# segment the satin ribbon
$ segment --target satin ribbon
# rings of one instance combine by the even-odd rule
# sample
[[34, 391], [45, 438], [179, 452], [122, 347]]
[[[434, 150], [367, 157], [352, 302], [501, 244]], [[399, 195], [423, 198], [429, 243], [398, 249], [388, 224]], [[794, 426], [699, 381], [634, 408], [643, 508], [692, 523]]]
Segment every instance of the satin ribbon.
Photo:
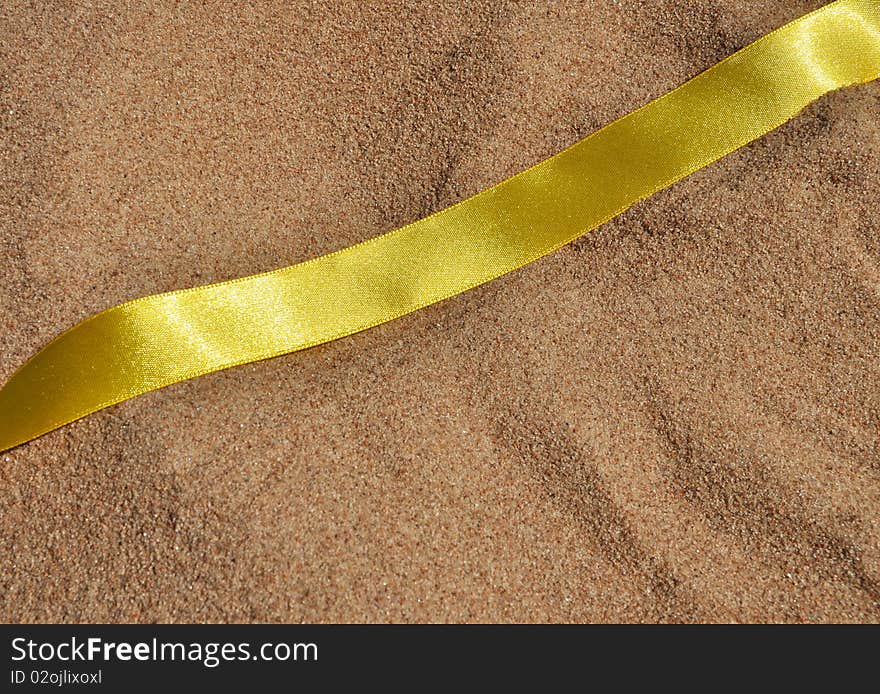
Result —
[[11, 448], [95, 411], [137, 395], [210, 372], [302, 349], [361, 331], [465, 291], [529, 263], [604, 223], [639, 201], [781, 125], [814, 100], [833, 90], [880, 77], [880, 0], [838, 0], [772, 32], [669, 93], [601, 129], [566, 150], [489, 189], [433, 215], [371, 240], [283, 269], [226, 282], [147, 297], [113, 307], [86, 319], [49, 343], [14, 374], [0, 391], [0, 450]]

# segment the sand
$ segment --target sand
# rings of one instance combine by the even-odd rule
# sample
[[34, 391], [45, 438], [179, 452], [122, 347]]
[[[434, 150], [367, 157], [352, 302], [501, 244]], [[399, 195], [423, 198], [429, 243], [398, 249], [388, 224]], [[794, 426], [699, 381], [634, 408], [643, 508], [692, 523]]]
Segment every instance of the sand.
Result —
[[[0, 619], [7, 621], [879, 621], [880, 610], [880, 84], [829, 95], [780, 129], [648, 200], [578, 242], [507, 277], [370, 331], [318, 348], [196, 379], [110, 408], [0, 456]], [[134, 297], [277, 268], [379, 234], [463, 198], [545, 158], [821, 2], [765, 1], [278, 3], [35, 3], [6, 0], [0, 20], [0, 381], [57, 332], [100, 309]]]

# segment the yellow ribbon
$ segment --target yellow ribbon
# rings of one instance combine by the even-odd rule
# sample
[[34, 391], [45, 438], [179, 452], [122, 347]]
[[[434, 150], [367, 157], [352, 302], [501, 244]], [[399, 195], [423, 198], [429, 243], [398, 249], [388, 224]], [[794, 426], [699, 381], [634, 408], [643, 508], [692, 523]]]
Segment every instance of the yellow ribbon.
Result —
[[195, 376], [305, 348], [361, 331], [474, 287], [531, 262], [604, 223], [637, 202], [779, 126], [824, 93], [880, 77], [880, 0], [838, 0], [769, 34], [667, 94], [603, 128], [568, 149], [491, 188], [431, 216], [368, 241], [286, 268], [227, 282], [141, 298], [98, 313], [58, 336], [21, 367], [0, 390], [0, 450], [8, 449], [109, 405]]

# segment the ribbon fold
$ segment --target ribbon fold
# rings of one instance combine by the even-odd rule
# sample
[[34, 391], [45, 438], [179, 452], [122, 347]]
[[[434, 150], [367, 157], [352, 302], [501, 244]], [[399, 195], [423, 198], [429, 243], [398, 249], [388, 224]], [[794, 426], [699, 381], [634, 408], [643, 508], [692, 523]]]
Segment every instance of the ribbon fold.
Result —
[[830, 91], [880, 78], [880, 0], [838, 0], [779, 28], [663, 96], [599, 130], [564, 151], [495, 186], [431, 216], [362, 243], [279, 270], [226, 282], [140, 298], [95, 314], [57, 337], [17, 370], [0, 391], [0, 450], [9, 449], [93, 412], [148, 391], [214, 371], [295, 351], [359, 332], [467, 290], [527, 264], [595, 228], [645, 198], [783, 124], [810, 103]]

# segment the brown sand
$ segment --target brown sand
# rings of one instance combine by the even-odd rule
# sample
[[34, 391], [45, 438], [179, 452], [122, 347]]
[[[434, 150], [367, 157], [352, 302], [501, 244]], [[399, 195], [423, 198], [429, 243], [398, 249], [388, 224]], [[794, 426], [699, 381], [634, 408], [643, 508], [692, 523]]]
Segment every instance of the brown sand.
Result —
[[[368, 332], [323, 347], [197, 379], [116, 406], [0, 456], [0, 619], [16, 621], [581, 620], [880, 620], [880, 86], [873, 84], [826, 97], [788, 125], [638, 206], [584, 239], [506, 278]], [[495, 183], [640, 105], [820, 2], [719, 1], [374, 3], [212, 3], [39, 3], [5, 0], [0, 18], [0, 381], [55, 333], [98, 310], [129, 298], [284, 266], [391, 229]]]

